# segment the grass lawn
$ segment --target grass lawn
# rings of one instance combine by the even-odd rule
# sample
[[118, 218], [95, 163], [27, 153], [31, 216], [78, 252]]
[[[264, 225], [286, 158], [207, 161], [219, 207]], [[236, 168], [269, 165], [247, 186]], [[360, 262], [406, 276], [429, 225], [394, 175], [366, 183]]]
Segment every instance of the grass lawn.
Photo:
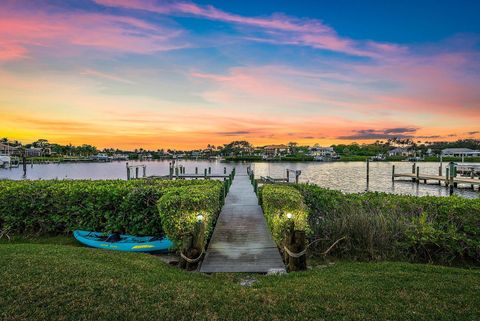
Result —
[[[325, 266], [319, 266], [306, 272], [277, 276], [269, 276], [238, 274], [223, 274], [209, 275], [185, 272], [169, 266], [153, 255], [113, 252], [75, 246], [74, 242], [58, 239], [47, 241], [18, 240], [8, 243], [1, 241], [0, 249], [0, 320], [247, 320], [480, 320], [480, 270], [401, 263], [351, 263], [343, 262]], [[240, 281], [248, 278], [254, 278], [258, 281], [249, 287], [241, 286]]]

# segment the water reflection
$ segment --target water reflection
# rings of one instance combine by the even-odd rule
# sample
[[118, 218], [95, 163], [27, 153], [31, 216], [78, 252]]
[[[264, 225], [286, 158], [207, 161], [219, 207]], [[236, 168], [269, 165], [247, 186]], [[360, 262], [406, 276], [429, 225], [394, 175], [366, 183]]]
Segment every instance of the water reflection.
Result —
[[[257, 178], [261, 176], [269, 176], [277, 178], [286, 177], [286, 169], [301, 170], [300, 182], [310, 182], [321, 186], [346, 192], [364, 192], [364, 190], [386, 192], [399, 194], [448, 196], [448, 189], [435, 183], [423, 184], [417, 184], [408, 179], [391, 181], [393, 164], [397, 173], [411, 173], [412, 164], [407, 162], [370, 162], [370, 175], [368, 185], [366, 179], [366, 167], [364, 162], [288, 163], [284, 162], [272, 163], [259, 163], [251, 164]], [[47, 164], [28, 166], [26, 179], [126, 179], [126, 162], [99, 163], [75, 163]], [[197, 166], [199, 173], [203, 173], [205, 168], [212, 167], [212, 173], [222, 173], [225, 166], [228, 172], [236, 165], [237, 172], [245, 171], [247, 164], [241, 164], [223, 163], [219, 161], [191, 160], [183, 160], [178, 163], [186, 167], [186, 173], [194, 173]], [[131, 165], [145, 164], [147, 168], [147, 175], [168, 175], [169, 161], [129, 161]], [[22, 179], [23, 173], [22, 167], [8, 170], [0, 169], [0, 179]], [[418, 163], [422, 174], [438, 174], [439, 163]], [[466, 184], [463, 188], [455, 189], [455, 193], [470, 198], [479, 198], [480, 194], [477, 186], [474, 192]]]

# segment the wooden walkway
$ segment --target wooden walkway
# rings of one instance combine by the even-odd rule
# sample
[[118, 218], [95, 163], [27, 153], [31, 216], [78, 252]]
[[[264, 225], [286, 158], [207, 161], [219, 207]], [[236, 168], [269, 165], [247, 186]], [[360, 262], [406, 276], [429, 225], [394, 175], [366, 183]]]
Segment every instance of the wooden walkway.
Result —
[[262, 209], [258, 204], [258, 200], [247, 174], [238, 172], [234, 180], [219, 217], [203, 262], [200, 268], [200, 272], [210, 273], [217, 272], [252, 272], [256, 273], [285, 272], [285, 267], [277, 247], [266, 224]]

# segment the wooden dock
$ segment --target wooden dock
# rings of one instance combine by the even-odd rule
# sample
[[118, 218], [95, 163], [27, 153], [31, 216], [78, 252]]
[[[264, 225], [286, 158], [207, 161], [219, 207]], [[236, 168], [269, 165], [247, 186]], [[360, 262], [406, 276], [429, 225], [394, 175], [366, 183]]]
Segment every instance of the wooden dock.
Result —
[[218, 272], [250, 272], [257, 273], [284, 272], [285, 268], [278, 249], [273, 240], [265, 220], [262, 209], [258, 204], [258, 199], [251, 184], [249, 177], [246, 173], [238, 173], [235, 177], [219, 217], [205, 256], [199, 272], [209, 273]]
[[470, 172], [470, 177], [464, 176], [457, 176], [456, 165], [452, 163], [450, 167], [446, 169], [445, 175], [442, 175], [442, 166], [439, 167], [439, 171], [438, 175], [428, 174], [420, 174], [420, 167], [414, 163], [412, 166], [412, 173], [395, 173], [395, 165], [392, 166], [392, 182], [397, 178], [407, 178], [414, 182], [418, 184], [423, 181], [423, 183], [427, 184], [432, 181], [439, 185], [443, 183], [446, 187], [450, 187], [450, 194], [452, 195], [454, 187], [458, 187], [459, 184], [463, 184], [468, 185], [474, 190], [476, 185], [480, 186], [480, 177], [478, 178], [475, 177], [475, 172], [473, 171]]
[[399, 173], [392, 176], [395, 178], [409, 178], [414, 181], [419, 182], [423, 181], [425, 184], [429, 181], [442, 182], [448, 185], [453, 183], [454, 185], [461, 184], [480, 185], [480, 179], [459, 176], [455, 177], [448, 178], [445, 176], [434, 175], [420, 174], [419, 175], [412, 173]]

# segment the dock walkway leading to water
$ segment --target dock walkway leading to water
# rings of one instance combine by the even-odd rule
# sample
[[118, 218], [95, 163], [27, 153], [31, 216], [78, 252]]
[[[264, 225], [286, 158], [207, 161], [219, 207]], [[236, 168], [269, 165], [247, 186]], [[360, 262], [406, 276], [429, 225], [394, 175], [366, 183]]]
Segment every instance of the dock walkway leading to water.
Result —
[[258, 204], [258, 199], [249, 180], [249, 176], [245, 173], [237, 173], [220, 214], [204, 259], [199, 272], [211, 273], [216, 272], [245, 272], [262, 273], [286, 271], [278, 249], [273, 240], [265, 220], [262, 209]]

